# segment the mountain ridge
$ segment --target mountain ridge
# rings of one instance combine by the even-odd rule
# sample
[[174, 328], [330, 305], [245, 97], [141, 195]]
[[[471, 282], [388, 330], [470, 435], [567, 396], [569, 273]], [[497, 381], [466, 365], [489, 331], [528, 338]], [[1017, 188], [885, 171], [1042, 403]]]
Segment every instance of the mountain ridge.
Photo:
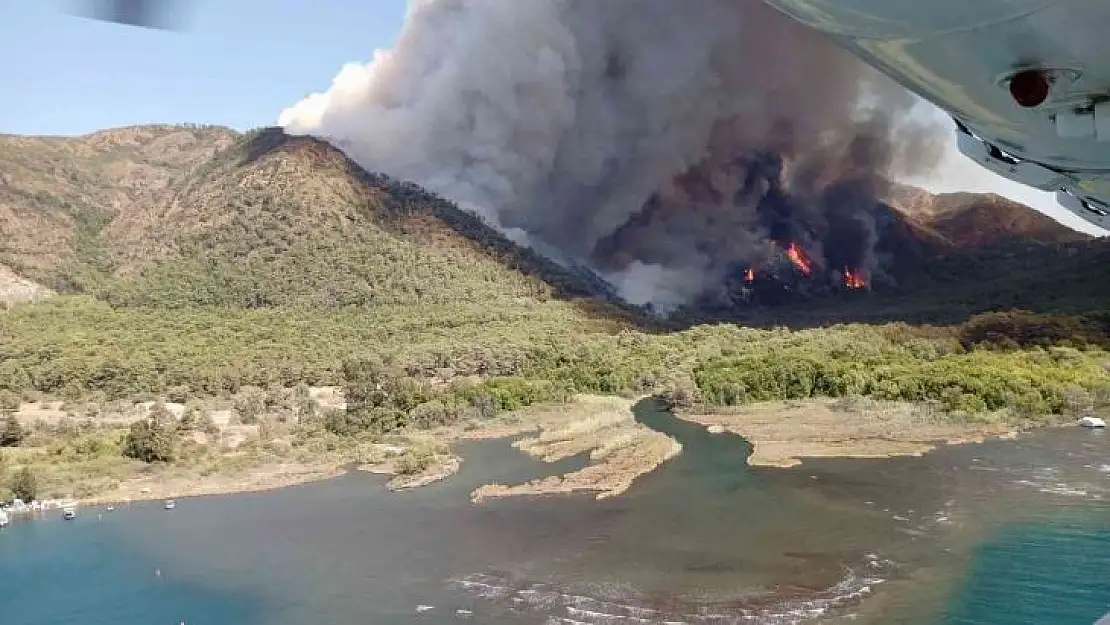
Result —
[[231, 142], [238, 133], [223, 127], [186, 125], [160, 126], [134, 126], [100, 131], [77, 137], [31, 137], [0, 134], [0, 232], [0, 261], [24, 276], [58, 290], [72, 290], [75, 275], [83, 274], [89, 265], [103, 264], [100, 233], [114, 218], [138, 205], [157, 203], [159, 197], [185, 169], [207, 159]]
[[1074, 230], [1028, 206], [994, 193], [979, 193], [957, 192], [935, 194], [909, 185], [891, 184], [886, 197], [887, 204], [920, 229], [940, 236], [953, 246], [990, 246], [1010, 238], [1025, 238], [1045, 243], [1066, 243], [1094, 239], [1091, 235]]
[[[180, 276], [222, 272], [233, 283], [255, 282], [255, 294], [220, 302], [202, 298], [194, 303], [227, 303], [263, 305], [257, 286], [272, 292], [263, 299], [274, 305], [303, 304], [338, 306], [506, 296], [613, 299], [611, 287], [592, 274], [571, 270], [514, 243], [471, 214], [413, 184], [366, 172], [335, 147], [315, 138], [290, 136], [273, 127], [246, 134], [241, 141], [188, 175], [157, 212], [124, 216], [109, 228], [120, 263], [117, 272], [130, 286], [138, 283], [162, 262], [168, 262], [179, 270], [189, 263], [194, 271], [177, 271]], [[107, 297], [113, 302], [153, 302], [138, 292], [115, 289]], [[313, 277], [299, 284], [298, 278]]]
[[[7, 236], [0, 243], [0, 260], [20, 276], [59, 292], [90, 291], [117, 305], [361, 305], [375, 302], [416, 303], [449, 291], [448, 298], [551, 297], [617, 299], [614, 288], [590, 269], [564, 266], [507, 239], [475, 216], [411, 183], [363, 170], [335, 146], [319, 139], [289, 135], [274, 127], [242, 133], [218, 126], [156, 125], [109, 129], [73, 138], [0, 136], [0, 154], [21, 145], [22, 153], [0, 160], [0, 221]], [[931, 258], [995, 247], [1013, 239], [1055, 246], [1092, 240], [1023, 205], [989, 194], [933, 194], [917, 188], [892, 184], [885, 206], [889, 209], [879, 250], [904, 272], [923, 272]], [[490, 273], [462, 290], [450, 291], [463, 281], [460, 267], [484, 267]], [[493, 259], [511, 273], [497, 273], [479, 257]], [[388, 239], [394, 256], [370, 249]], [[516, 270], [528, 277], [522, 281], [510, 275]], [[500, 282], [516, 286], [490, 288]]]

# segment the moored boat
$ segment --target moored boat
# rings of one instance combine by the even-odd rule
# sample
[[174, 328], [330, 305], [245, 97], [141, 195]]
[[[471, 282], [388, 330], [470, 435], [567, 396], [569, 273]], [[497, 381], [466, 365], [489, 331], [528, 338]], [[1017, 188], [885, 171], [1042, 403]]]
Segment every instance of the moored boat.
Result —
[[1090, 428], [1105, 428], [1106, 424], [1104, 420], [1100, 418], [1091, 416], [1085, 416], [1078, 420], [1078, 424], [1083, 427]]

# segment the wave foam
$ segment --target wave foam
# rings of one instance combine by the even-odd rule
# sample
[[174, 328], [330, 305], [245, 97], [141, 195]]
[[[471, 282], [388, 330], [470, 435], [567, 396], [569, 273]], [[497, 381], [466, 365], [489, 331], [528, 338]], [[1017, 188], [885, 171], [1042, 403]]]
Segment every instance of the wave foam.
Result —
[[[858, 575], [849, 569], [844, 578], [832, 587], [803, 596], [763, 596], [753, 600], [703, 605], [677, 600], [667, 609], [573, 593], [549, 584], [517, 581], [501, 576], [485, 574], [475, 574], [455, 581], [458, 587], [475, 597], [508, 606], [515, 611], [541, 613], [547, 616], [547, 622], [568, 625], [611, 625], [616, 623], [650, 625], [730, 625], [742, 623], [749, 625], [794, 625], [804, 623], [856, 605], [870, 594], [875, 586], [886, 581], [880, 577]], [[869, 560], [868, 566], [874, 570], [877, 557]]]

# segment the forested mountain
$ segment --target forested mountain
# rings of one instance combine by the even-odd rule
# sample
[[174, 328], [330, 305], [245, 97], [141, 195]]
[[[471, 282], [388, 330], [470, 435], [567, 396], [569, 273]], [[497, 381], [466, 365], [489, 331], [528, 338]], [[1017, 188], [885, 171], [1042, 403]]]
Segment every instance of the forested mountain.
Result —
[[[235, 393], [243, 386], [288, 387], [299, 384], [338, 384], [372, 370], [351, 365], [368, 359], [392, 363], [429, 395], [422, 379], [479, 376], [498, 406], [518, 405], [572, 392], [658, 392], [715, 403], [850, 393], [905, 400], [943, 399], [958, 410], [1063, 411], [1066, 388], [1102, 384], [1099, 375], [1085, 382], [1023, 350], [1056, 345], [1098, 346], [1106, 343], [1108, 246], [1046, 226], [1026, 207], [989, 198], [904, 197], [889, 200], [876, 249], [889, 261], [893, 281], [873, 289], [850, 289], [716, 310], [684, 309], [670, 319], [653, 318], [616, 300], [611, 286], [589, 270], [565, 267], [514, 243], [469, 213], [415, 185], [363, 170], [328, 143], [268, 128], [243, 134], [220, 128], [159, 126], [122, 129], [75, 138], [0, 137], [0, 260], [10, 292], [24, 299], [59, 296], [0, 313], [0, 389], [79, 397], [92, 392], [114, 397], [184, 388], [199, 394]], [[754, 325], [827, 326], [841, 321], [947, 323], [948, 327], [829, 328], [795, 333], [693, 325], [739, 320]], [[994, 315], [967, 320], [970, 314], [1017, 307], [1043, 312]], [[967, 233], [984, 219], [994, 226], [980, 236]], [[983, 344], [1020, 351], [981, 355]], [[1028, 393], [1029, 370], [1044, 376]], [[1099, 371], [1096, 353], [1082, 371]], [[390, 414], [408, 412], [410, 396]], [[778, 371], [752, 378], [745, 371]]]

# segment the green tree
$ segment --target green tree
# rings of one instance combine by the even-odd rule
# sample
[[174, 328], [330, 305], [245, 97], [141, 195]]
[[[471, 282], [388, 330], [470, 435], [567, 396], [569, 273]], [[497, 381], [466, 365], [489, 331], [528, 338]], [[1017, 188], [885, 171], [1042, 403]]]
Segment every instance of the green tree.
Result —
[[296, 421], [301, 422], [307, 422], [313, 420], [317, 415], [319, 410], [319, 406], [317, 401], [311, 397], [297, 397], [294, 409], [294, 416]]
[[407, 423], [407, 412], [430, 398], [427, 386], [420, 381], [405, 377], [404, 372], [397, 367], [389, 365], [377, 358], [364, 360], [349, 360], [343, 364], [344, 394], [347, 404], [346, 411], [330, 413], [325, 420], [325, 428], [339, 435], [353, 435], [365, 432], [385, 433], [404, 427]]
[[132, 424], [129, 432], [125, 438], [122, 451], [123, 455], [132, 458], [148, 463], [163, 462], [171, 462], [175, 456], [175, 430], [168, 421], [157, 419], [139, 420]]
[[370, 410], [385, 404], [388, 398], [386, 390], [393, 376], [381, 359], [376, 358], [357, 360], [349, 360], [343, 363], [343, 388], [347, 406], [347, 411], [353, 413]]
[[12, 447], [17, 446], [26, 438], [26, 432], [13, 414], [8, 414], [0, 425], [0, 447]]
[[10, 489], [14, 497], [22, 500], [26, 503], [36, 499], [38, 487], [36, 477], [29, 467], [24, 466], [15, 473], [11, 482]]
[[239, 396], [234, 399], [234, 408], [239, 417], [240, 423], [247, 425], [257, 423], [266, 410], [267, 406], [267, 398], [266, 394], [262, 389], [252, 388], [242, 389], [242, 391]]
[[178, 422], [176, 428], [179, 433], [187, 433], [194, 430], [201, 429], [202, 423], [203, 412], [200, 406], [189, 402], [185, 407], [181, 418]]

